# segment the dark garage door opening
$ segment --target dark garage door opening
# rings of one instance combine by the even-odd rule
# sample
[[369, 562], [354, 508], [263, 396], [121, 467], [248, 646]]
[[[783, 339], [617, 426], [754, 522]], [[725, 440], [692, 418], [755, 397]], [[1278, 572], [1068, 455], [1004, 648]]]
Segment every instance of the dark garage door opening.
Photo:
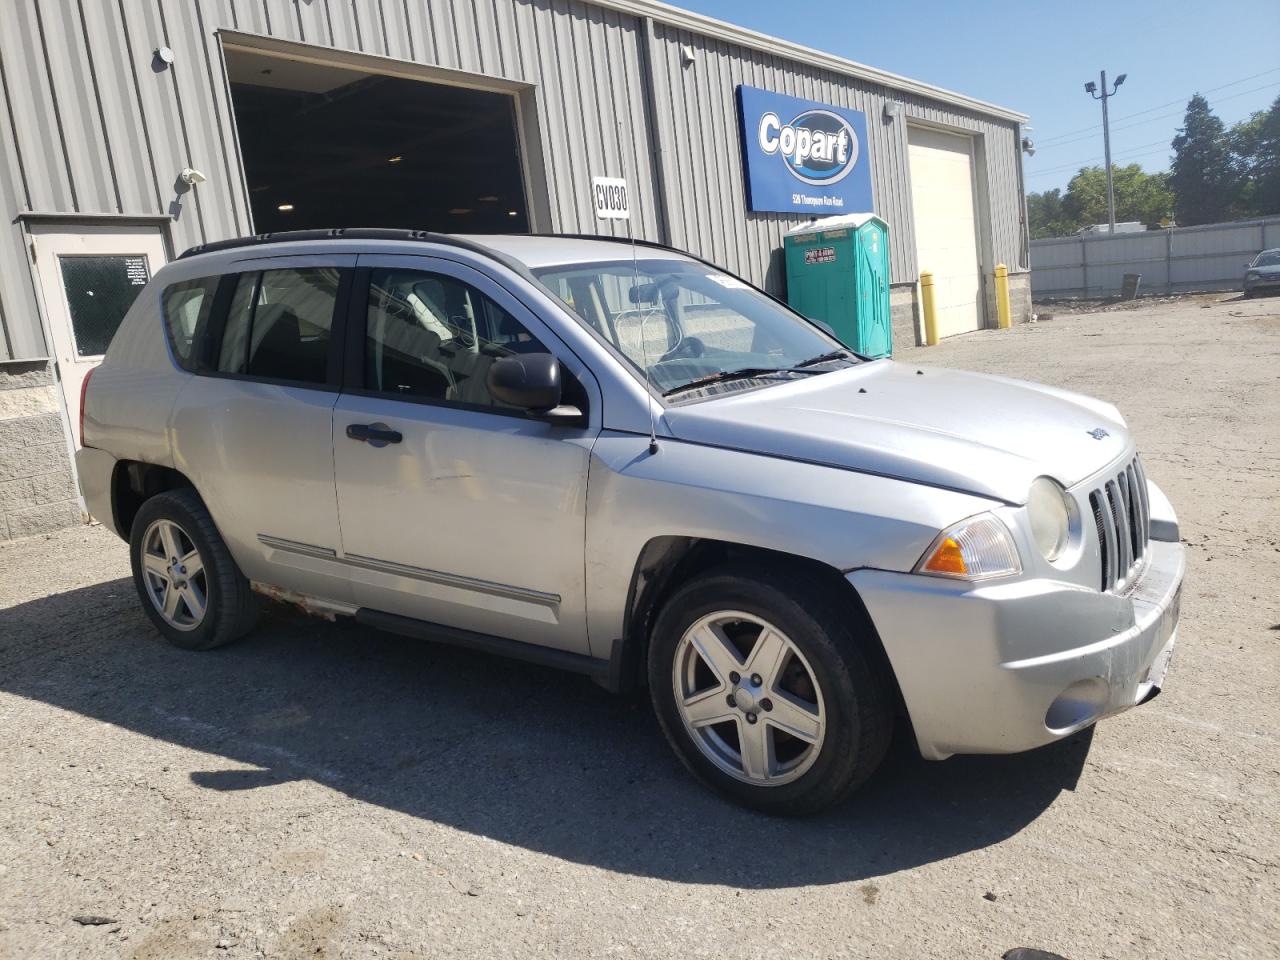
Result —
[[338, 227], [400, 227], [462, 233], [527, 232], [529, 228], [521, 171], [514, 98], [506, 94], [381, 75], [228, 49], [226, 55], [236, 122], [256, 232]]

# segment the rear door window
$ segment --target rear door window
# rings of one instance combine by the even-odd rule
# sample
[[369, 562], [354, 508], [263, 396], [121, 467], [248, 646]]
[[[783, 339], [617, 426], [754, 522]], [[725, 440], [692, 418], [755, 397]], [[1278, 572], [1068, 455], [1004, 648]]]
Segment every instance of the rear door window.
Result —
[[219, 350], [218, 371], [268, 380], [320, 385], [327, 383], [332, 326], [341, 272], [334, 266], [273, 270], [238, 275]]

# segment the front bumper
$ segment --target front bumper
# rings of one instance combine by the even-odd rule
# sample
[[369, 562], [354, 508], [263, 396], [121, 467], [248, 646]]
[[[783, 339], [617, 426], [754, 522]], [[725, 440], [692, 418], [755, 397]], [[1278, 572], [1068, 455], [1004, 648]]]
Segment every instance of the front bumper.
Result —
[[1269, 291], [1280, 291], [1280, 275], [1263, 275], [1244, 280], [1243, 289], [1246, 292]]
[[1002, 583], [960, 583], [931, 577], [866, 569], [848, 574], [876, 626], [900, 686], [922, 755], [933, 760], [960, 753], [1010, 753], [1030, 749], [1062, 738], [1105, 717], [1146, 701], [1161, 687], [1175, 641], [1185, 560], [1182, 544], [1152, 540], [1146, 569], [1132, 590], [1122, 596], [1042, 578]]

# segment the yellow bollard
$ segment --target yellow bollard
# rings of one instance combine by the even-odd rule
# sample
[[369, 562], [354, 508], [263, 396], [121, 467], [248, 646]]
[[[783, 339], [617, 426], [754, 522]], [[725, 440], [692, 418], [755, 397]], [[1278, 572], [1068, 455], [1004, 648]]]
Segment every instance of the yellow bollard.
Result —
[[999, 329], [1009, 329], [1011, 325], [1011, 307], [1007, 267], [1003, 264], [997, 264], [994, 269], [996, 301]]
[[928, 272], [921, 272], [920, 281], [926, 345], [935, 347], [939, 341], [934, 295], [933, 278], [932, 274]]

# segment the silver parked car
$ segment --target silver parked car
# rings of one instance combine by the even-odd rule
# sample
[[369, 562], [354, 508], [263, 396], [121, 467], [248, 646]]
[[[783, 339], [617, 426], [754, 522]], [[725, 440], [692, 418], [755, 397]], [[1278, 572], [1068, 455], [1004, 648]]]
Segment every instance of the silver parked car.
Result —
[[1245, 297], [1251, 297], [1260, 292], [1271, 292], [1280, 291], [1280, 247], [1262, 251], [1247, 265], [1243, 283], [1243, 292]]
[[144, 289], [84, 390], [78, 471], [89, 511], [129, 542], [143, 609], [166, 638], [185, 649], [210, 649], [238, 638], [254, 625], [255, 592], [411, 636], [441, 640], [579, 671], [618, 691], [645, 685], [673, 750], [700, 779], [733, 799], [771, 812], [802, 813], [837, 803], [874, 771], [900, 718], [925, 757], [1026, 750], [1057, 740], [1158, 693], [1174, 647], [1184, 560], [1173, 508], [1146, 475], [1120, 412], [1105, 402], [1015, 380], [862, 358], [744, 280], [669, 248], [579, 237], [450, 237], [409, 231], [349, 230], [280, 234], [205, 245], [163, 268]]

